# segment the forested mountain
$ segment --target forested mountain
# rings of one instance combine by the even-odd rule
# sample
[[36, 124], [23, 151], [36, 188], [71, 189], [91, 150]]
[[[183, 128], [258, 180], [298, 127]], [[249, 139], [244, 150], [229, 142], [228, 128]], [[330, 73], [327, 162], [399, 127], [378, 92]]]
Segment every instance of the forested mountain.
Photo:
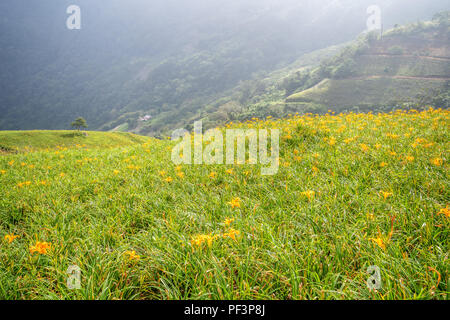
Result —
[[[114, 129], [127, 130], [145, 134], [154, 134], [174, 128], [189, 126], [193, 119], [207, 118], [210, 126], [233, 117], [234, 109], [238, 113], [249, 109], [255, 96], [285, 94], [267, 89], [276, 73], [288, 73], [292, 65], [301, 67], [314, 66], [324, 57], [331, 57], [341, 47], [331, 47], [354, 39], [366, 29], [367, 8], [373, 1], [287, 0], [246, 0], [242, 1], [194, 0], [189, 1], [159, 0], [154, 1], [134, 0], [70, 0], [3, 0], [0, 4], [0, 130], [17, 129], [64, 129], [69, 127], [72, 120], [79, 116], [86, 118], [90, 129], [110, 130]], [[448, 9], [448, 1], [428, 1], [377, 1], [381, 8], [384, 28], [432, 17], [434, 13]], [[74, 4], [81, 8], [81, 30], [70, 30], [66, 28], [67, 7]], [[146, 114], [152, 117], [146, 121], [138, 120]]]

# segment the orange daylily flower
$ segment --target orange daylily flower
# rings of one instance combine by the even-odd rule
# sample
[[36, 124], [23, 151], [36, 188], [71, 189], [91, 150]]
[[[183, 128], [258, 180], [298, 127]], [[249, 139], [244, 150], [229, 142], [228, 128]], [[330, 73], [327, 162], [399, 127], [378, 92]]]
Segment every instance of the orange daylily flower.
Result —
[[15, 239], [20, 237], [19, 235], [9, 234], [7, 236], [6, 234], [4, 238], [7, 242], [8, 240], [8, 243], [12, 243]]
[[232, 208], [239, 208], [241, 207], [240, 200], [241, 202], [240, 198], [235, 198], [233, 199], [229, 202], [227, 203], [230, 204]]
[[47, 254], [48, 250], [52, 249], [51, 248], [51, 243], [37, 241], [35, 245], [30, 247], [30, 249], [29, 249], [32, 254], [36, 253], [43, 254]]

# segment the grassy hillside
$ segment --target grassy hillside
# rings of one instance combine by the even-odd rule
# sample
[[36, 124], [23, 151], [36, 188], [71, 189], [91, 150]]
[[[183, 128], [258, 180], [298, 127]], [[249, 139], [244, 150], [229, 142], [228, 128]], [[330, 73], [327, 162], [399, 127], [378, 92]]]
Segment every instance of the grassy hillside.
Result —
[[[298, 88], [296, 92], [287, 98], [287, 103], [311, 103], [322, 106], [322, 111], [331, 105], [337, 110], [347, 110], [356, 107], [366, 109], [375, 109], [379, 107], [411, 105], [437, 104], [441, 107], [449, 107], [450, 71], [450, 49], [448, 40], [450, 36], [450, 22], [448, 17], [444, 20], [436, 20], [429, 22], [394, 28], [385, 33], [382, 37], [374, 33], [370, 34], [343, 50], [341, 54], [326, 62], [305, 77], [311, 81]], [[436, 97], [443, 96], [442, 100]]]
[[341, 109], [346, 107], [349, 109], [354, 106], [362, 107], [366, 106], [369, 111], [372, 106], [395, 106], [406, 103], [414, 103], [418, 94], [426, 94], [440, 89], [445, 86], [447, 80], [422, 78], [412, 77], [410, 78], [398, 76], [394, 77], [376, 76], [354, 79], [325, 79], [314, 87], [293, 95], [289, 97], [288, 102], [305, 102], [333, 106], [333, 109]]
[[450, 55], [448, 58], [440, 57], [440, 58], [428, 56], [408, 55], [396, 55], [379, 53], [381, 54], [365, 55], [355, 57], [357, 66], [353, 73], [353, 77], [377, 76], [394, 77], [392, 76], [415, 77], [421, 78], [428, 77], [450, 79]]
[[117, 133], [95, 132], [89, 131], [84, 134], [76, 131], [51, 131], [38, 130], [34, 131], [0, 131], [0, 151], [4, 153], [7, 152], [14, 152], [33, 151], [47, 149], [71, 147], [106, 148], [132, 145], [138, 143], [144, 143], [149, 141], [149, 138], [128, 133]]
[[[166, 140], [150, 142], [112, 149], [96, 148], [73, 148], [0, 156], [0, 299], [367, 299], [449, 299], [449, 182], [448, 175], [450, 114], [447, 109], [376, 114], [338, 114], [296, 116], [282, 120], [257, 120], [229, 125], [236, 128], [278, 128], [282, 130], [280, 148], [280, 170], [275, 176], [260, 176], [260, 166], [204, 166], [174, 165], [170, 159], [174, 142]], [[68, 290], [66, 271], [71, 264], [81, 268], [81, 289]], [[382, 289], [369, 291], [367, 268], [374, 265], [381, 269]]]

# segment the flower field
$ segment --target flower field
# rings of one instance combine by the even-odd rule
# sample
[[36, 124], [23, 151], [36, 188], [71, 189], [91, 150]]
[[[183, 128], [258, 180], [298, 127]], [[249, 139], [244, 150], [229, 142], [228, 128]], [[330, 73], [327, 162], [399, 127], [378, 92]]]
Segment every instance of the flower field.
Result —
[[[0, 156], [0, 299], [447, 299], [450, 290], [449, 269], [449, 230], [450, 202], [448, 165], [450, 112], [430, 109], [425, 111], [399, 111], [381, 114], [338, 114], [293, 116], [282, 120], [252, 120], [245, 123], [229, 124], [229, 128], [277, 128], [281, 130], [279, 172], [272, 176], [261, 176], [259, 165], [175, 165], [170, 161], [174, 141], [153, 139], [122, 147], [92, 148], [80, 144]], [[379, 266], [382, 284], [379, 290], [368, 290], [368, 266]], [[67, 285], [67, 269], [74, 264], [81, 269], [80, 289], [70, 289]]]

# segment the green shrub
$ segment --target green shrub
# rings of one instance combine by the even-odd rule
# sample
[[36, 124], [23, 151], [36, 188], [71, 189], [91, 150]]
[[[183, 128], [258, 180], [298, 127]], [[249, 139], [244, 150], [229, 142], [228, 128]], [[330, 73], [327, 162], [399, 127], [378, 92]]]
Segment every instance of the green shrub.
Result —
[[388, 53], [392, 55], [402, 55], [404, 52], [402, 47], [398, 46], [393, 46], [388, 49]]

